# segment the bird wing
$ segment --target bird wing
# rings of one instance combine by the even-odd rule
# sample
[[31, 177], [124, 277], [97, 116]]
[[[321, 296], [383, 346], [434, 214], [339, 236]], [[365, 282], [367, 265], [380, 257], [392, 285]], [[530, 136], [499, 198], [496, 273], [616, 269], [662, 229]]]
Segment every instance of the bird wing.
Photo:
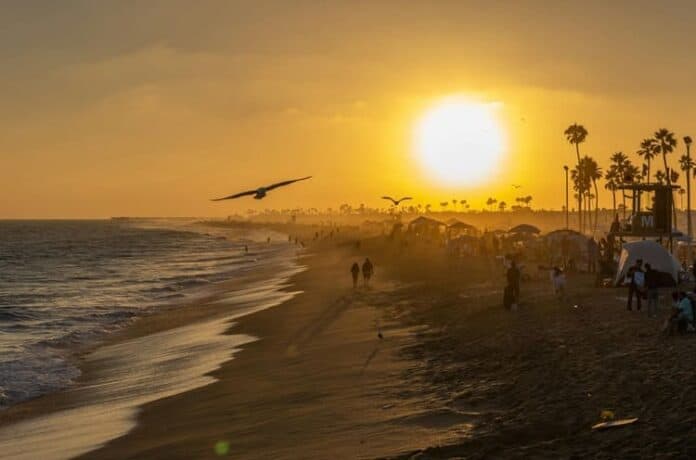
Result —
[[258, 192], [255, 190], [249, 190], [251, 191], [247, 191], [224, 197], [215, 199], [211, 199], [211, 201], [220, 201], [224, 200], [235, 199], [244, 196], [250, 195], [254, 195]]
[[397, 203], [397, 201], [393, 198], [389, 196], [383, 196], [380, 198], [391, 201], [392, 203], [396, 205]]
[[412, 197], [406, 196], [408, 197], [403, 197], [399, 200], [398, 201], [400, 202], [410, 200], [412, 200]]
[[313, 176], [307, 176], [302, 178], [290, 180], [285, 181], [273, 184], [265, 188], [266, 192], [274, 189], [280, 187], [291, 184], [295, 182], [306, 180], [311, 178]]

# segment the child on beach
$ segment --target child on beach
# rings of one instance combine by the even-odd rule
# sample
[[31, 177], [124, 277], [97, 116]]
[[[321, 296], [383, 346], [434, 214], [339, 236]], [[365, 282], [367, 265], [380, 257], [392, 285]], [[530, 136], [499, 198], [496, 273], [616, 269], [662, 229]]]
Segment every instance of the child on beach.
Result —
[[353, 281], [353, 288], [357, 288], [358, 284], [358, 280], [360, 272], [360, 268], [357, 262], [355, 262], [350, 269]]
[[551, 274], [551, 278], [554, 294], [561, 299], [565, 298], [566, 278], [564, 272], [557, 266], [552, 269]]

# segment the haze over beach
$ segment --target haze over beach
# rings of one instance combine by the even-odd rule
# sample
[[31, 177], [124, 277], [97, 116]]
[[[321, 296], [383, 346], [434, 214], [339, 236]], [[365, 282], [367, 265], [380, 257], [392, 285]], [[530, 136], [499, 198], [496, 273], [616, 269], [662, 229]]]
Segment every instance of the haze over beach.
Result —
[[[635, 2], [439, 2], [415, 5], [411, 2], [327, 2], [199, 2], [194, 10], [187, 2], [7, 2], [3, 5], [0, 148], [3, 156], [0, 215], [10, 218], [76, 218], [120, 216], [225, 216], [232, 210], [246, 211], [247, 202], [221, 207], [200, 200], [227, 192], [230, 186], [244, 187], [309, 173], [317, 176], [312, 186], [290, 190], [267, 206], [324, 208], [347, 202], [376, 206], [385, 190], [406, 190], [427, 203], [456, 192], [480, 204], [491, 194], [507, 193], [509, 182], [523, 182], [539, 207], [560, 209], [558, 172], [572, 153], [558, 132], [577, 120], [591, 130], [586, 149], [607, 165], [606, 156], [617, 150], [633, 151], [642, 137], [664, 125], [678, 133], [688, 132], [695, 108], [687, 102], [695, 94], [692, 82], [696, 66], [689, 58], [694, 9], [689, 1]], [[496, 115], [506, 135], [505, 156], [485, 187], [443, 183], [425, 172], [413, 150], [413, 129], [428, 108], [452, 94], [499, 106]]]
[[361, 459], [696, 458], [695, 303], [692, 195], [696, 65], [691, 57], [696, 10], [694, 2], [406, 1], [107, 1], [7, 1], [0, 6], [0, 455], [9, 459]]

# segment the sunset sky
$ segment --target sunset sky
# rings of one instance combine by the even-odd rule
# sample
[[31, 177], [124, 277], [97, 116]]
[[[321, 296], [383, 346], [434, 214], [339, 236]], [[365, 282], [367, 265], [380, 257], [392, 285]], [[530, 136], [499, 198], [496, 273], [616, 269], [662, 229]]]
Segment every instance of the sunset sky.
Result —
[[[609, 155], [618, 149], [633, 155], [640, 141], [662, 126], [682, 135], [696, 136], [696, 58], [696, 4], [688, 1], [480, 1], [424, 2], [402, 1], [86, 1], [21, 1], [4, 1], [0, 7], [0, 218], [108, 217], [114, 215], [149, 216], [221, 216], [250, 209], [297, 207], [336, 207], [343, 202], [379, 206], [381, 194], [411, 194], [422, 204], [464, 198], [479, 210], [489, 195], [511, 203], [518, 194], [509, 184], [523, 184], [522, 193], [534, 196], [534, 207], [559, 208], [563, 205], [563, 164], [574, 164], [575, 153], [562, 134], [573, 121], [584, 124], [590, 134], [582, 149], [606, 167]], [[453, 94], [485, 103], [494, 103], [507, 139], [505, 155], [499, 172], [477, 185], [441, 183], [425, 172], [413, 149], [414, 128], [428, 107]], [[210, 198], [305, 174], [315, 178], [270, 195], [264, 201], [210, 202]], [[605, 193], [599, 205], [611, 206]]]

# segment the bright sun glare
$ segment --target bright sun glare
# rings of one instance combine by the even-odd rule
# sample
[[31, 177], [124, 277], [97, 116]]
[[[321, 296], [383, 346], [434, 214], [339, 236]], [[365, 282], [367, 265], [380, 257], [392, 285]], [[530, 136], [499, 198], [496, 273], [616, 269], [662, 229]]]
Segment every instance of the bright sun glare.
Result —
[[486, 181], [498, 165], [504, 149], [504, 135], [496, 117], [496, 104], [476, 102], [458, 98], [450, 98], [429, 109], [418, 124], [415, 134], [415, 149], [426, 169], [438, 179], [451, 185], [468, 185]]

